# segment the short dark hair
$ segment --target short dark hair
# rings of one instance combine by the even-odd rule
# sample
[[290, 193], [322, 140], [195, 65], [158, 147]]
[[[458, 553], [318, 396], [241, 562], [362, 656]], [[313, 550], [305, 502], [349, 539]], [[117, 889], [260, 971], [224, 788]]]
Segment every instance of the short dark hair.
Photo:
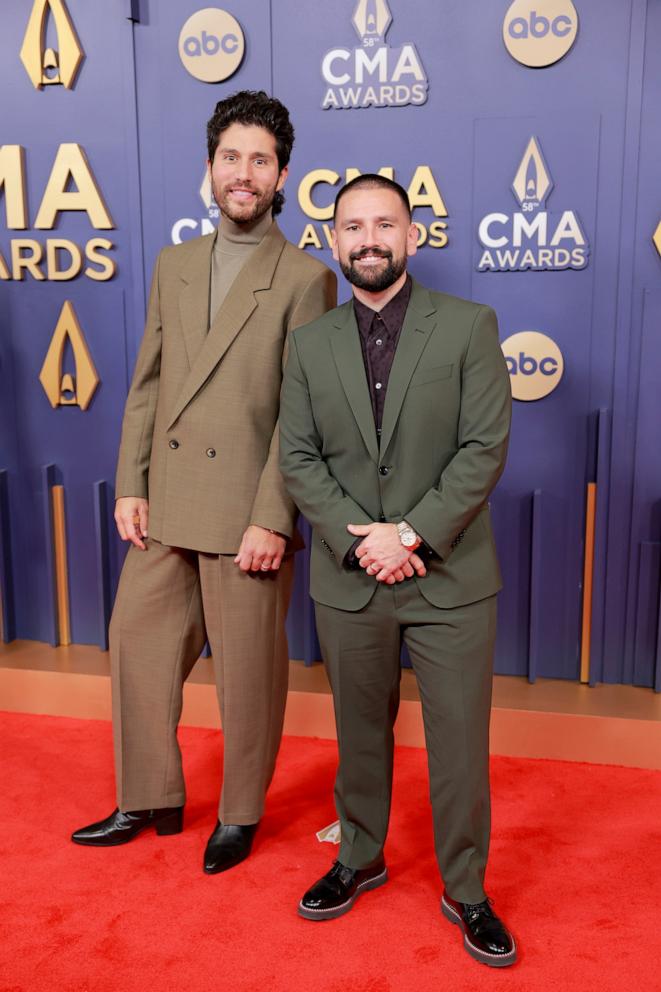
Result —
[[[242, 90], [217, 103], [213, 114], [207, 124], [207, 147], [209, 160], [212, 164], [222, 133], [233, 124], [252, 125], [262, 127], [274, 136], [279, 167], [280, 172], [288, 165], [295, 137], [295, 133], [287, 109], [278, 99], [271, 97], [263, 90], [258, 91]], [[280, 190], [275, 196], [273, 203], [273, 215], [279, 213], [284, 203], [284, 195]]]
[[412, 213], [408, 195], [404, 189], [400, 184], [389, 178], [379, 174], [367, 173], [358, 176], [345, 184], [338, 192], [335, 199], [333, 216], [336, 217], [339, 203], [342, 197], [348, 192], [355, 189], [366, 188], [386, 188], [395, 192], [402, 202], [410, 219]]

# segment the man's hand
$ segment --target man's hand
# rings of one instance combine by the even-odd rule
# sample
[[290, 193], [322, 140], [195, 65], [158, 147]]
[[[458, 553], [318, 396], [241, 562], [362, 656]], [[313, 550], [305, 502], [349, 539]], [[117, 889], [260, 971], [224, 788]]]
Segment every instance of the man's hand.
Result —
[[114, 517], [121, 540], [128, 540], [141, 550], [146, 550], [143, 538], [148, 537], [148, 518], [149, 512], [148, 501], [142, 498], [132, 497], [121, 497], [116, 500], [115, 505]]
[[349, 524], [347, 530], [355, 536], [365, 537], [356, 550], [356, 556], [359, 560], [360, 566], [379, 581], [393, 584], [413, 576], [414, 572], [423, 577], [426, 573], [426, 567], [417, 554], [409, 552], [402, 544], [396, 524], [374, 523], [366, 525], [357, 525]]
[[286, 539], [258, 525], [250, 525], [244, 533], [238, 553], [234, 561], [242, 571], [277, 571], [280, 567], [286, 546]]

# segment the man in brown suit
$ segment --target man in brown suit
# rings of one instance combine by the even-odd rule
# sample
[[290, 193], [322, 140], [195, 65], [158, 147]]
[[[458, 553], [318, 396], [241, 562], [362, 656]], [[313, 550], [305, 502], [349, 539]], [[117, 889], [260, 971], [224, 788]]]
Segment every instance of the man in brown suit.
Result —
[[118, 809], [105, 819], [73, 833], [74, 842], [104, 847], [124, 843], [151, 825], [162, 835], [182, 830], [185, 791], [176, 731], [181, 712], [183, 684], [208, 638], [213, 656], [224, 736], [224, 771], [218, 823], [207, 845], [203, 869], [210, 874], [231, 868], [248, 856], [274, 768], [282, 730], [287, 689], [288, 653], [284, 626], [293, 575], [293, 552], [301, 544], [294, 525], [295, 511], [277, 468], [279, 395], [287, 332], [318, 317], [336, 304], [336, 278], [329, 268], [288, 243], [271, 217], [281, 209], [294, 133], [285, 106], [265, 94], [245, 91], [219, 102], [207, 128], [210, 181], [222, 217], [218, 232], [164, 249], [156, 262], [145, 332], [125, 410], [116, 484], [116, 521], [121, 537], [131, 542], [119, 585], [110, 631]]

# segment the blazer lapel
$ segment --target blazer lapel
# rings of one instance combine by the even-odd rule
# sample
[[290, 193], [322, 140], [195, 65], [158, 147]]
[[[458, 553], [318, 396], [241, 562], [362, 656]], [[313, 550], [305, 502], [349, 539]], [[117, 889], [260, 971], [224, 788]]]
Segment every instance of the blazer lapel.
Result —
[[383, 415], [381, 441], [381, 453], [385, 453], [392, 437], [408, 386], [426, 345], [436, 324], [435, 314], [436, 310], [432, 302], [430, 293], [414, 281], [411, 296], [389, 377]]
[[373, 460], [378, 463], [379, 457], [376, 430], [357, 324], [354, 313], [353, 304], [349, 301], [338, 313], [336, 319], [336, 329], [330, 339], [331, 348], [342, 385], [367, 449]]
[[[171, 413], [168, 429], [172, 427], [185, 408], [208, 379], [257, 306], [257, 300], [254, 295], [257, 291], [270, 288], [278, 261], [286, 242], [278, 227], [274, 223], [238, 275], [201, 344], [197, 347], [190, 370]], [[198, 302], [193, 303], [190, 291], [194, 285], [201, 290], [202, 280], [205, 286], [204, 295], [207, 318], [208, 314], [209, 286], [211, 257], [209, 251], [203, 279], [196, 273], [184, 293], [199, 318], [203, 306]], [[189, 328], [186, 348], [195, 346], [197, 332]], [[193, 324], [192, 317], [188, 323]]]
[[211, 256], [216, 236], [212, 234], [200, 240], [191, 254], [186, 265], [179, 274], [184, 284], [179, 299], [180, 318], [189, 365], [192, 367], [206, 337], [209, 321], [209, 300]]

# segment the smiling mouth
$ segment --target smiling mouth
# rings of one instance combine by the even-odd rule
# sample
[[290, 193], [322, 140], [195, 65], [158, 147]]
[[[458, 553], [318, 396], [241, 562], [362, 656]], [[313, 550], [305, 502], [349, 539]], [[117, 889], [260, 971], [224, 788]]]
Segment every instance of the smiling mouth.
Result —
[[354, 262], [361, 262], [369, 265], [373, 265], [379, 262], [388, 260], [389, 256], [387, 255], [369, 253], [353, 259]]
[[230, 195], [231, 195], [241, 200], [246, 200], [256, 195], [254, 192], [250, 190], [242, 188], [233, 188], [228, 191]]

